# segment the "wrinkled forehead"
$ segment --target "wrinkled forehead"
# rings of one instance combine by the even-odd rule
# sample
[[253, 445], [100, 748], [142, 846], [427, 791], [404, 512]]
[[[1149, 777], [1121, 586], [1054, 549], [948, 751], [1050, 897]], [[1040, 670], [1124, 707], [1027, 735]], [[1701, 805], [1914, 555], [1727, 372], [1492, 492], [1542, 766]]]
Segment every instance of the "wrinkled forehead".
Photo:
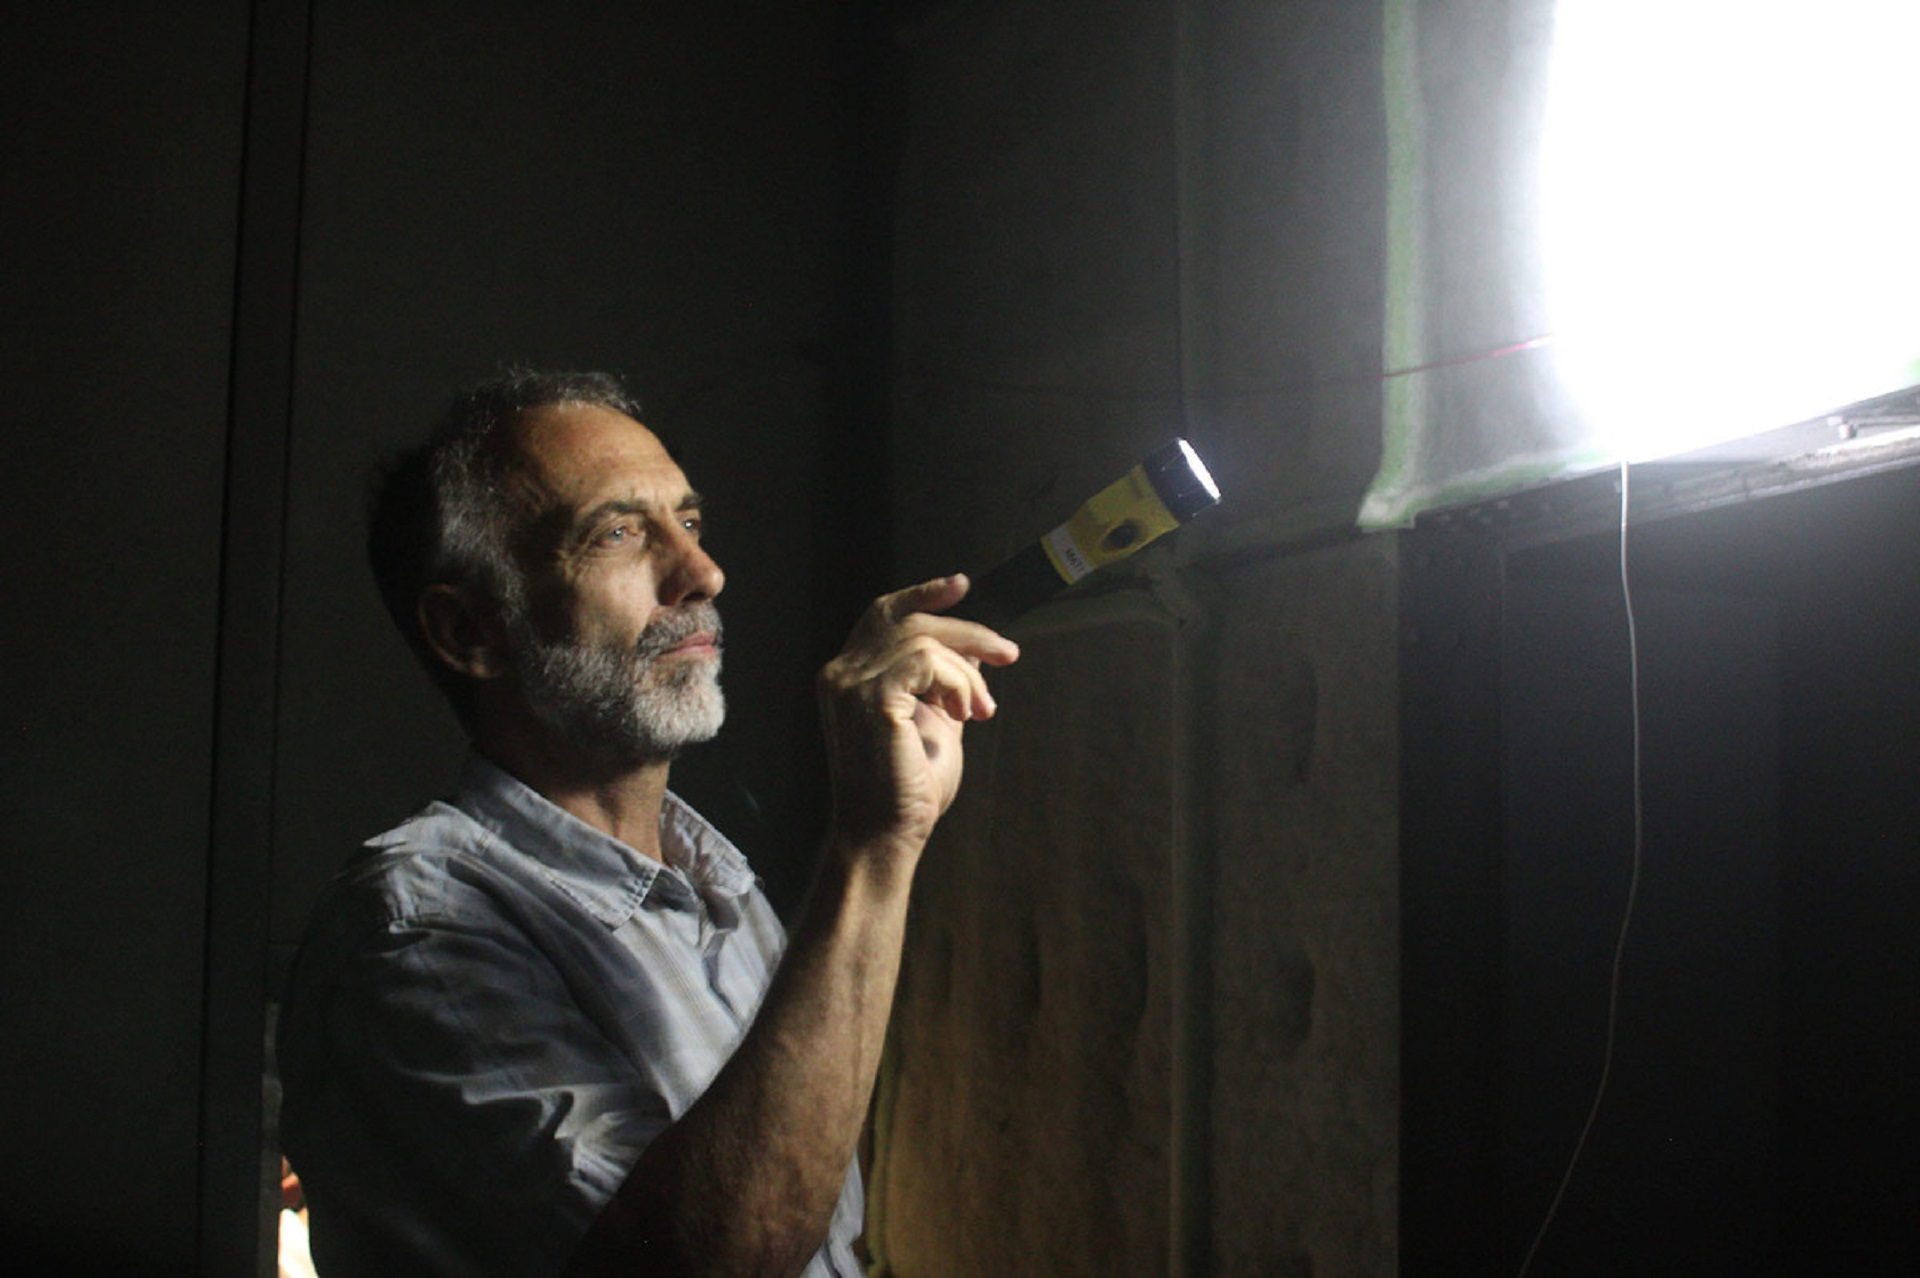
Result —
[[567, 402], [529, 409], [507, 427], [502, 439], [511, 467], [543, 487], [564, 492], [608, 473], [678, 473], [677, 463], [656, 435], [641, 423], [619, 411], [596, 404]]
[[514, 509], [516, 523], [529, 530], [560, 530], [585, 513], [610, 500], [675, 509], [690, 491], [687, 479], [666, 447], [648, 428], [623, 413], [595, 404], [563, 403], [529, 410], [502, 432], [504, 495]]

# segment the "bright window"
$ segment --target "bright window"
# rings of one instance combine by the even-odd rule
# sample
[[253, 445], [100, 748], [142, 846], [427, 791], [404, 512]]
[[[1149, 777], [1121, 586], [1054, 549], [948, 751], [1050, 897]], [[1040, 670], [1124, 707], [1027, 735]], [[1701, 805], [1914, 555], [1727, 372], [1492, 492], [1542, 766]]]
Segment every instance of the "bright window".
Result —
[[1635, 461], [1784, 425], [1920, 381], [1920, 76], [1920, 3], [1912, 0], [1559, 0], [1544, 145], [1544, 245], [1556, 356], [1608, 451]]

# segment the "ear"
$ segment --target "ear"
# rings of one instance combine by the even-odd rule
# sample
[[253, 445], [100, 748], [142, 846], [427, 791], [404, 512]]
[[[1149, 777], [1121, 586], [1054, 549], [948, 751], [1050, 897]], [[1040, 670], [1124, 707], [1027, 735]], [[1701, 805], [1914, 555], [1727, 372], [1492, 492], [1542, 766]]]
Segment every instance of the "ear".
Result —
[[416, 619], [427, 646], [450, 668], [469, 677], [484, 680], [500, 677], [508, 668], [503, 637], [491, 610], [481, 608], [464, 590], [449, 584], [436, 584], [425, 588], [417, 605]]

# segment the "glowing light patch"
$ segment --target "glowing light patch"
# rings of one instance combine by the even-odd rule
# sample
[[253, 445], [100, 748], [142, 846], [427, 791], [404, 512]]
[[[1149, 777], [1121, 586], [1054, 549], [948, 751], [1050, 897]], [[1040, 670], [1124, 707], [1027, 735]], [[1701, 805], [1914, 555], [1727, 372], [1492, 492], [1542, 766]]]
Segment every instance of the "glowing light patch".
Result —
[[1178, 438], [1177, 442], [1188, 465], [1196, 478], [1215, 502], [1220, 500], [1220, 491], [1207, 468], [1198, 455], [1185, 438]]
[[1920, 43], [1920, 5], [1909, 0], [1560, 0], [1543, 145], [1543, 245], [1558, 362], [1610, 451], [1631, 461], [1666, 455], [1787, 424], [1920, 380], [1920, 166], [1913, 163], [1917, 120], [1912, 59]]

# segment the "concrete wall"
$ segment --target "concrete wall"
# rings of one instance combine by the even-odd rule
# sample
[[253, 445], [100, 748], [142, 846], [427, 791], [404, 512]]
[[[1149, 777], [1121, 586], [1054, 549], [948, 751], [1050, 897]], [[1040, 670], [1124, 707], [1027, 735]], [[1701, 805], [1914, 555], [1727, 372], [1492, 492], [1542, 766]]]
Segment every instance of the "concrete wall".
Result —
[[1212, 783], [1195, 794], [1213, 808], [1214, 863], [1211, 1145], [1212, 1250], [1208, 1273], [1386, 1274], [1394, 1271], [1396, 1251], [1399, 1062], [1396, 585], [1391, 539], [1377, 539], [1256, 564], [1222, 576], [1228, 594], [1211, 686]]
[[1180, 641], [1167, 617], [1141, 612], [1028, 640], [1022, 662], [996, 682], [1006, 714], [970, 737], [966, 797], [951, 813], [916, 885], [911, 946], [889, 1064], [878, 1102], [869, 1243], [888, 1273], [1154, 1273], [1164, 1265], [1170, 1230], [1173, 919], [1170, 905], [1178, 704], [1169, 675]]
[[1185, 432], [1214, 464], [1228, 501], [1169, 548], [1145, 551], [1128, 590], [1055, 604], [1022, 627], [1024, 662], [995, 678], [1002, 718], [970, 733], [969, 780], [922, 873], [892, 1052], [877, 1107], [871, 1241], [886, 1273], [1384, 1273], [1393, 1270], [1397, 1102], [1394, 583], [1391, 543], [1340, 540], [1379, 458], [1384, 163], [1378, 11], [1346, 4], [1034, 4], [920, 7], [900, 28], [903, 134], [895, 190], [892, 493], [900, 577], [990, 564], [1052, 525], [1159, 442]]

